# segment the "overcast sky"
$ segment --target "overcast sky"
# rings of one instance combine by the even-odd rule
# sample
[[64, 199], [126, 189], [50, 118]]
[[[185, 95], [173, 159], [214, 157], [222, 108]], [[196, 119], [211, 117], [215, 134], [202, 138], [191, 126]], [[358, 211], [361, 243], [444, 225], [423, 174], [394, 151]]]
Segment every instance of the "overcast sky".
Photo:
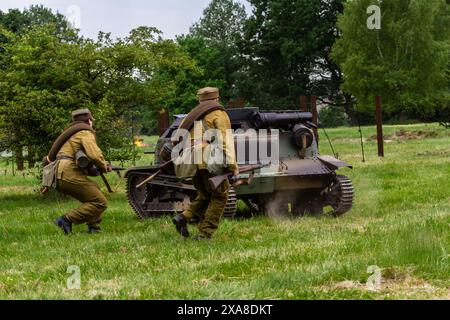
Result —
[[[0, 0], [0, 10], [5, 11], [12, 8], [17, 8], [22, 9], [33, 4], [41, 4], [51, 9], [56, 10], [65, 15], [80, 29], [82, 34], [91, 38], [96, 38], [98, 31], [111, 32], [113, 37], [121, 37], [127, 35], [130, 30], [141, 25], [156, 27], [161, 30], [166, 38], [172, 38], [176, 35], [189, 33], [189, 27], [201, 17], [204, 9], [211, 0], [90, 0]], [[244, 0], [237, 0], [245, 4], [249, 13], [250, 11], [250, 5]]]

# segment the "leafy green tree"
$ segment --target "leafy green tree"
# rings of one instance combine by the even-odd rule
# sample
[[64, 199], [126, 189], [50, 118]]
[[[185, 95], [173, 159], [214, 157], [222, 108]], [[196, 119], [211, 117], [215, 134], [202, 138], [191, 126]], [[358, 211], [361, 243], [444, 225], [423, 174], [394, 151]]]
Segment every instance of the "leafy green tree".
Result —
[[34, 26], [41, 26], [49, 24], [53, 24], [55, 27], [54, 31], [56, 35], [71, 39], [76, 39], [76, 33], [67, 20], [65, 16], [57, 12], [55, 14], [52, 10], [41, 5], [31, 5], [30, 7], [21, 11], [18, 9], [11, 9], [6, 13], [0, 12], [0, 24], [7, 30], [17, 34], [22, 33]]
[[326, 106], [328, 107], [321, 108], [319, 112], [319, 117], [320, 121], [325, 127], [330, 128], [342, 126], [346, 126], [349, 124], [349, 120], [343, 108], [332, 106]]
[[[213, 86], [223, 88], [226, 92], [227, 84], [224, 77], [221, 53], [215, 46], [209, 46], [207, 40], [199, 36], [185, 35], [181, 36], [177, 37], [177, 42], [181, 47], [189, 56], [195, 62], [197, 67], [191, 73], [187, 74], [184, 82], [179, 84], [180, 90], [176, 104], [176, 111], [181, 112], [188, 112], [197, 102], [197, 98], [196, 93], [199, 88], [207, 86]], [[223, 91], [220, 95], [224, 96]]]
[[48, 131], [53, 129], [52, 124], [58, 123], [60, 113], [63, 109], [65, 97], [60, 93], [67, 88], [67, 83], [71, 76], [70, 70], [61, 57], [62, 50], [69, 45], [63, 44], [53, 35], [41, 29], [30, 33], [26, 33], [22, 36], [4, 32], [1, 34], [8, 39], [3, 59], [3, 67], [0, 71], [0, 112], [2, 116], [1, 130], [7, 139], [3, 140], [3, 147], [15, 152], [18, 163], [18, 169], [23, 169], [22, 147], [48, 145], [49, 142], [42, 144], [42, 139], [47, 136], [51, 137]]
[[242, 63], [239, 57], [239, 49], [237, 45], [238, 41], [243, 35], [243, 28], [247, 17], [245, 8], [242, 4], [232, 0], [212, 0], [206, 9], [204, 10], [202, 18], [190, 28], [190, 37], [178, 39], [187, 46], [194, 58], [199, 58], [200, 66], [204, 69], [204, 73], [208, 80], [216, 80], [224, 79], [225, 85], [221, 87], [221, 96], [225, 101], [236, 94], [235, 87], [237, 73], [241, 68]]
[[0, 10], [0, 24], [6, 29], [14, 33], [18, 33], [24, 29], [25, 28], [30, 26], [30, 22], [23, 12], [18, 9], [11, 9], [6, 13], [5, 13]]
[[340, 91], [341, 75], [339, 68], [330, 58], [330, 54], [332, 46], [338, 36], [336, 26], [337, 14], [342, 11], [342, 0], [318, 1], [300, 0], [290, 1], [276, 0], [272, 1], [258, 0], [249, 0], [253, 7], [253, 13], [245, 25], [245, 35], [241, 45], [241, 50], [245, 58], [245, 66], [238, 84], [239, 90], [246, 99], [259, 106], [272, 109], [281, 108], [298, 107], [300, 95], [315, 95], [324, 101], [337, 104], [344, 100]]
[[[141, 41], [136, 38], [139, 33], [134, 33], [133, 37], [128, 39], [140, 53], [141, 59], [141, 63], [137, 68], [139, 71], [139, 84], [148, 96], [139, 95], [136, 104], [138, 113], [134, 114], [134, 117], [139, 119], [145, 133], [153, 132], [157, 126], [156, 121], [158, 112], [163, 108], [167, 110], [172, 114], [183, 113], [188, 111], [196, 104], [196, 89], [194, 86], [195, 80], [201, 72], [196, 63], [182, 47], [172, 40], [165, 40], [160, 37], [160, 32], [151, 28], [158, 36], [153, 38], [149, 37], [144, 45]], [[140, 30], [146, 30], [142, 26]]]
[[[0, 9], [0, 28], [5, 32], [10, 32], [14, 34], [21, 34], [33, 27], [51, 24], [54, 26], [54, 32], [56, 36], [66, 41], [74, 41], [79, 38], [78, 35], [78, 30], [72, 28], [63, 14], [55, 13], [52, 10], [41, 5], [33, 5], [28, 8], [21, 11], [18, 9], [11, 9], [6, 12], [2, 12]], [[9, 39], [4, 35], [0, 34], [0, 68], [2, 68], [5, 57], [3, 57], [4, 49], [4, 45]]]
[[56, 35], [56, 25], [35, 26], [20, 34], [14, 34], [4, 31], [0, 33], [9, 39], [5, 45], [5, 66], [0, 72], [0, 114], [3, 120], [0, 124], [0, 132], [9, 138], [3, 140], [3, 148], [15, 150], [18, 155], [24, 147], [33, 146], [32, 150], [36, 159], [41, 158], [47, 151], [64, 126], [68, 124], [70, 112], [77, 108], [90, 108], [94, 114], [100, 144], [109, 159], [123, 159], [130, 156], [132, 140], [130, 126], [140, 124], [130, 121], [137, 118], [139, 109], [151, 112], [159, 109], [167, 101], [173, 98], [179, 79], [183, 78], [186, 70], [195, 69], [195, 64], [188, 56], [174, 41], [161, 39], [159, 31], [153, 28], [143, 27], [132, 30], [129, 36], [123, 39], [111, 40], [109, 34], [101, 33], [98, 40], [80, 39], [73, 41], [63, 40]]
[[[444, 0], [385, 0], [380, 2], [368, 0], [355, 0], [346, 3], [344, 14], [339, 19], [339, 27], [343, 35], [334, 46], [333, 54], [335, 61], [339, 63], [345, 76], [343, 90], [348, 93], [354, 95], [363, 109], [370, 110], [374, 105], [374, 97], [378, 95], [382, 96], [385, 113], [395, 114], [400, 112], [419, 115], [430, 115], [443, 106], [448, 98], [448, 83], [450, 54], [449, 19], [448, 6]], [[374, 4], [380, 6], [382, 17], [380, 30], [370, 30], [367, 26], [367, 8]]]

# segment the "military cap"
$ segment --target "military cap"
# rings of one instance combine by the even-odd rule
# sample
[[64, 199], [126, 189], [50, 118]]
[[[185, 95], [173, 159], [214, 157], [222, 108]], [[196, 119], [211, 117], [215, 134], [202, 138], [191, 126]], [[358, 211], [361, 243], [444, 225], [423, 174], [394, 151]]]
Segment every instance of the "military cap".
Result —
[[75, 121], [85, 121], [89, 119], [92, 119], [90, 120], [94, 121], [94, 119], [89, 109], [79, 109], [72, 112], [72, 120]]
[[203, 101], [215, 99], [219, 98], [219, 89], [214, 87], [207, 87], [198, 90], [197, 94], [199, 101]]

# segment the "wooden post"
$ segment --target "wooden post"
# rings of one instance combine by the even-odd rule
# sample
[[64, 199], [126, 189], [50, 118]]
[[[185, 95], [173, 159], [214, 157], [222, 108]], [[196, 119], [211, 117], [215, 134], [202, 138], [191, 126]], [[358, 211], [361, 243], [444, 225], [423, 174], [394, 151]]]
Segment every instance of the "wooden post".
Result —
[[[317, 97], [315, 96], [311, 96], [310, 99], [311, 108], [312, 116], [312, 120], [313, 122], [317, 127], [318, 123], [318, 118], [317, 101]], [[314, 129], [314, 133], [316, 138], [317, 146], [319, 145], [319, 139], [318, 130], [316, 129]]]
[[230, 100], [227, 105], [228, 110], [229, 109], [238, 108], [244, 108], [245, 106], [245, 101], [242, 97], [238, 97], [234, 100]]
[[301, 111], [303, 112], [307, 112], [307, 100], [306, 96], [301, 96], [300, 99], [300, 103]]
[[24, 169], [24, 164], [23, 147], [21, 146], [17, 146], [16, 149], [15, 155], [17, 166], [17, 171], [23, 171]]
[[381, 96], [376, 96], [375, 102], [376, 104], [376, 114], [377, 132], [378, 152], [378, 156], [380, 157], [384, 157], [384, 146], [382, 122], [382, 113], [381, 100]]
[[135, 123], [134, 112], [131, 112], [131, 134], [132, 148], [133, 160], [132, 158], [133, 164], [133, 166], [136, 166], [136, 152], [135, 135], [134, 129], [135, 127]]
[[28, 145], [27, 150], [28, 148], [28, 165], [29, 169], [35, 168], [34, 167], [36, 162], [35, 158], [34, 147], [33, 145]]
[[12, 175], [15, 176], [15, 155], [13, 151], [11, 154], [12, 173]]

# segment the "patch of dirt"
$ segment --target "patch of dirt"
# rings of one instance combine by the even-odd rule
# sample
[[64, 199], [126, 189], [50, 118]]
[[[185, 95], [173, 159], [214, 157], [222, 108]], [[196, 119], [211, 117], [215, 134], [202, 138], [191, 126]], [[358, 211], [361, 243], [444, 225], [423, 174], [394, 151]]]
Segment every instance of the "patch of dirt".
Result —
[[446, 157], [450, 156], [450, 151], [438, 151], [432, 152], [428, 151], [424, 151], [424, 152], [417, 153], [417, 156], [426, 156], [424, 157], [435, 156]]
[[[415, 140], [429, 138], [435, 138], [439, 136], [438, 132], [436, 131], [428, 131], [420, 130], [410, 131], [403, 129], [398, 129], [394, 134], [390, 135], [384, 135], [383, 138], [387, 143], [387, 141], [391, 142], [394, 141], [411, 140]], [[377, 140], [377, 135], [372, 135], [366, 140], [372, 141]]]
[[209, 284], [210, 284], [211, 280], [212, 279], [203, 278], [205, 279], [201, 279], [196, 281], [194, 279], [194, 283], [199, 284], [203, 286], [205, 286]]
[[112, 279], [110, 280], [90, 280], [88, 284], [88, 288], [90, 289], [88, 293], [91, 299], [103, 299], [107, 297], [117, 297], [121, 288], [121, 282], [117, 279]]
[[359, 281], [347, 280], [318, 287], [324, 291], [347, 290], [356, 290], [377, 293], [385, 297], [398, 298], [396, 297], [413, 298], [436, 299], [450, 299], [450, 287], [436, 287], [424, 280], [412, 276], [409, 272], [399, 271], [394, 268], [387, 268], [382, 270], [381, 282], [378, 288], [374, 288], [367, 284]]
[[31, 188], [28, 186], [1, 186], [0, 188], [0, 192], [24, 192], [29, 190]]
[[336, 290], [344, 290], [357, 289], [361, 289], [362, 285], [361, 283], [357, 281], [346, 280], [333, 284], [331, 287]]

